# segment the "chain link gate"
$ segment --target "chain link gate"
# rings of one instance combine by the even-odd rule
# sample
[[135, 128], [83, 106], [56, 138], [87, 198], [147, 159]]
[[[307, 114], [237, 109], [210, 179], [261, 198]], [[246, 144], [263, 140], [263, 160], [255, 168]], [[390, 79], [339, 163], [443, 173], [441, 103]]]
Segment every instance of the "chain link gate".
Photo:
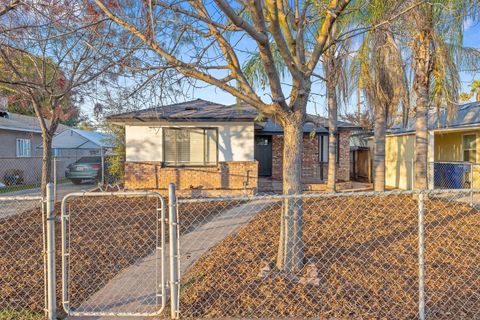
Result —
[[160, 194], [153, 192], [92, 192], [68, 194], [62, 201], [61, 220], [62, 270], [62, 302], [65, 312], [70, 316], [156, 316], [162, 313], [166, 302], [165, 235], [165, 202]]

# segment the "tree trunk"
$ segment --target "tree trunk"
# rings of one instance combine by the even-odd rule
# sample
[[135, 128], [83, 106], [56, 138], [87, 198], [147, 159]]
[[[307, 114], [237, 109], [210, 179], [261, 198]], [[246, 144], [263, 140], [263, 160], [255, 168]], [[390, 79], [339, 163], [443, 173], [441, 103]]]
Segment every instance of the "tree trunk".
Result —
[[328, 148], [328, 172], [327, 185], [326, 190], [330, 192], [336, 192], [336, 180], [337, 136], [337, 99], [335, 87], [335, 84], [327, 83], [328, 115], [329, 141]]
[[374, 175], [374, 191], [383, 192], [385, 189], [385, 143], [387, 110], [385, 106], [378, 106], [375, 111], [374, 134], [375, 143], [374, 148], [374, 161], [373, 165]]
[[[303, 216], [302, 199], [298, 197], [284, 199], [281, 221], [280, 239], [279, 244], [277, 260], [277, 269], [287, 272], [299, 272], [303, 267], [304, 254], [303, 233]], [[293, 195], [302, 193], [302, 166], [303, 144], [303, 118], [293, 114], [283, 125], [284, 134], [283, 163], [283, 195]]]
[[46, 196], [46, 187], [47, 183], [51, 182], [52, 160], [52, 139], [53, 135], [48, 132], [47, 133], [43, 132], [42, 135], [43, 148], [42, 153], [42, 164], [41, 187], [41, 192], [42, 196]]
[[429, 94], [431, 66], [431, 57], [430, 38], [428, 28], [419, 34], [417, 41], [418, 45], [414, 58], [414, 89], [416, 96], [416, 120], [415, 125], [416, 133], [415, 140], [414, 187], [420, 190], [427, 189], [428, 185], [427, 171], [428, 155], [428, 114]]
[[414, 183], [415, 189], [420, 190], [427, 189], [428, 185], [427, 171], [428, 155], [428, 88], [421, 86], [417, 88], [416, 117], [415, 127], [416, 131], [415, 142], [415, 148], [414, 175], [415, 179]]

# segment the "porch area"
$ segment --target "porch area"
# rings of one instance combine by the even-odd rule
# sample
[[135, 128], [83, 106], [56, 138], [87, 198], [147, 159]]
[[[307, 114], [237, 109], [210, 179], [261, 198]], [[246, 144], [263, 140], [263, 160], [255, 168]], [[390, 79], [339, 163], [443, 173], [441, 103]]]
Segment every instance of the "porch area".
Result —
[[[259, 177], [258, 182], [258, 194], [278, 194], [282, 193], [282, 180], [271, 178], [273, 177]], [[354, 181], [340, 181], [336, 183], [337, 191], [353, 191], [368, 191], [373, 189], [373, 184], [369, 183], [360, 182]], [[303, 192], [322, 192], [326, 190], [326, 181], [321, 180], [317, 179], [304, 179], [303, 186]]]

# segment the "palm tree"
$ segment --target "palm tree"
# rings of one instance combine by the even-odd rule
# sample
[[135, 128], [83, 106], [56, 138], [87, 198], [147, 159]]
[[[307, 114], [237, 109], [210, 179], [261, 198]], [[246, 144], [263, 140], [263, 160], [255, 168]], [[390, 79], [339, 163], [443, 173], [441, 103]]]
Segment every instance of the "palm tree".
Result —
[[[403, 105], [404, 109], [408, 109], [408, 93], [401, 52], [392, 31], [394, 25], [387, 23], [366, 34], [352, 64], [353, 75], [358, 86], [364, 91], [369, 106], [373, 109], [374, 119], [374, 152], [373, 159], [374, 191], [385, 191], [385, 140], [388, 120], [397, 112], [399, 106]], [[374, 25], [379, 21], [398, 11], [401, 5], [396, 1], [373, 0], [368, 9], [361, 17], [364, 23]]]
[[[346, 99], [349, 95], [349, 88], [346, 74], [347, 62], [349, 58], [349, 52], [350, 42], [346, 41], [338, 44], [332, 44], [329, 48], [322, 56], [322, 62], [325, 81], [328, 113], [328, 132], [329, 136], [328, 143], [328, 173], [326, 190], [332, 192], [336, 192], [336, 171], [338, 140], [338, 130], [337, 128], [340, 99]], [[340, 24], [331, 31], [336, 34], [344, 24]]]
[[480, 102], [480, 80], [474, 80], [471, 85], [471, 94], [474, 95], [477, 102]]
[[474, 0], [437, 0], [427, 2], [417, 6], [410, 16], [410, 40], [413, 74], [413, 91], [415, 95], [415, 114], [416, 118], [415, 127], [416, 132], [415, 141], [415, 189], [424, 189], [428, 187], [427, 171], [428, 155], [428, 111], [430, 107], [439, 108], [443, 105], [447, 106], [448, 117], [452, 117], [455, 112], [457, 103], [459, 83], [459, 75], [458, 66], [462, 64], [462, 60], [467, 52], [462, 50], [463, 20], [475, 14], [474, 5]]

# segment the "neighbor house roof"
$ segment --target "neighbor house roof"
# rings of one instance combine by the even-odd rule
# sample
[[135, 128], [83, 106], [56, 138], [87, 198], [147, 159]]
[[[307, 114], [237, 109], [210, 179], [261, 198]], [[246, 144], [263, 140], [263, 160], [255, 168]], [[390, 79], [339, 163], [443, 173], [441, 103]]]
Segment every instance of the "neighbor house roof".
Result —
[[[111, 122], [139, 122], [162, 121], [189, 121], [193, 122], [210, 121], [255, 121], [257, 130], [267, 134], [272, 134], [284, 132], [282, 128], [270, 119], [257, 119], [259, 115], [259, 111], [250, 105], [243, 103], [228, 105], [224, 105], [207, 101], [200, 99], [196, 100], [164, 106], [129, 112], [108, 116], [107, 119]], [[319, 116], [313, 116], [315, 118], [315, 123], [306, 123], [304, 126], [304, 132], [309, 132], [313, 131], [320, 132], [328, 132], [327, 118]], [[358, 128], [346, 122], [338, 121], [338, 128]]]
[[[480, 127], [480, 102], [473, 102], [460, 105], [454, 110], [452, 115], [449, 120], [447, 109], [443, 108], [438, 111], [431, 111], [428, 115], [428, 129], [431, 130], [441, 129], [470, 128], [476, 128]], [[410, 118], [406, 126], [402, 124], [397, 124], [390, 129], [390, 134], [398, 134], [413, 133], [415, 130], [415, 117]]]
[[52, 148], [61, 149], [90, 149], [113, 148], [114, 146], [113, 141], [113, 137], [107, 134], [95, 131], [87, 131], [78, 129], [70, 128], [57, 135], [53, 139], [52, 144]]
[[[31, 116], [18, 114], [0, 110], [0, 129], [6, 130], [39, 133], [41, 133], [41, 129], [40, 124], [36, 116]], [[69, 129], [69, 127], [60, 123], [57, 128], [57, 133], [62, 132], [65, 130]], [[47, 119], [47, 123], [49, 122]]]
[[[304, 124], [303, 132], [308, 132], [327, 133], [328, 131], [328, 119], [324, 117], [314, 115], [310, 115], [315, 119], [315, 122], [308, 122]], [[258, 123], [257, 127], [260, 127], [261, 131], [265, 133], [280, 133], [284, 131], [280, 126], [268, 118], [267, 121], [262, 124], [262, 122]], [[337, 121], [337, 127], [340, 129], [355, 128], [359, 128], [352, 124], [345, 122], [341, 121]]]

